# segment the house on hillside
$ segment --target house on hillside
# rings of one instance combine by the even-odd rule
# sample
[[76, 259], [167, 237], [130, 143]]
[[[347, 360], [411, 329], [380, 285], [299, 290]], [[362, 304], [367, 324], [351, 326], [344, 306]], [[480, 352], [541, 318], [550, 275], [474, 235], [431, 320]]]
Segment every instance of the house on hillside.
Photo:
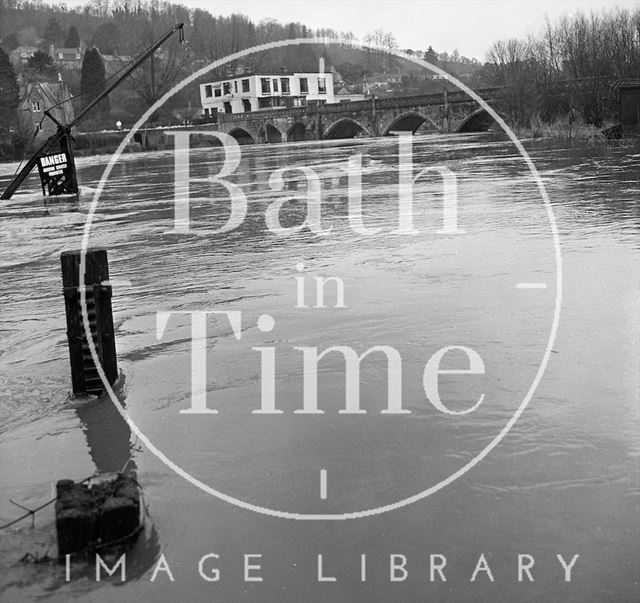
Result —
[[101, 53], [101, 55], [105, 69], [106, 77], [109, 77], [118, 72], [128, 65], [132, 61], [132, 57], [128, 55], [110, 55]]
[[382, 87], [391, 85], [400, 84], [402, 83], [402, 73], [383, 73], [381, 74], [376, 74], [367, 78], [367, 83], [371, 86], [378, 86]]
[[335, 98], [337, 102], [343, 102], [358, 101], [365, 100], [366, 96], [364, 93], [354, 90], [353, 88], [346, 85], [344, 85], [335, 90]]
[[402, 74], [398, 73], [383, 73], [364, 77], [363, 87], [365, 92], [368, 96], [379, 96], [383, 97], [394, 92], [394, 87], [402, 84]]
[[10, 61], [15, 68], [21, 65], [26, 65], [28, 61], [39, 49], [38, 47], [28, 46], [19, 46], [9, 53]]
[[57, 67], [69, 70], [80, 70], [82, 65], [82, 61], [85, 49], [81, 47], [77, 48], [72, 48], [54, 47], [52, 44], [49, 49], [49, 56], [51, 57], [53, 64]]
[[72, 96], [63, 80], [55, 83], [39, 82], [27, 84], [25, 91], [18, 108], [20, 125], [24, 132], [37, 132], [36, 142], [42, 142], [55, 133], [57, 129], [55, 122], [44, 114], [44, 110], [51, 109], [51, 114], [60, 122], [64, 124], [69, 123], [75, 118], [71, 100]]

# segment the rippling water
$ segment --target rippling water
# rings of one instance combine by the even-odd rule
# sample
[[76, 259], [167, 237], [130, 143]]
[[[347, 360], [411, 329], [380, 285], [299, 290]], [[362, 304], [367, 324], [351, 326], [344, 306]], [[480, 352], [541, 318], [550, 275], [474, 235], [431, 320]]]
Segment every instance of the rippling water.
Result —
[[[487, 136], [415, 137], [413, 151], [415, 168], [444, 164], [457, 176], [460, 235], [442, 234], [442, 183], [431, 174], [420, 178], [414, 188], [416, 236], [398, 235], [398, 140], [385, 139], [243, 147], [240, 168], [228, 179], [243, 188], [248, 200], [247, 217], [237, 230], [218, 233], [230, 212], [224, 189], [213, 181], [223, 162], [222, 149], [193, 149], [191, 161], [191, 233], [182, 235], [173, 229], [173, 156], [170, 152], [125, 156], [117, 162], [94, 214], [90, 245], [109, 248], [121, 380], [116, 389], [132, 420], [163, 453], [196, 479], [244, 503], [287, 513], [339, 515], [385, 507], [432, 489], [482, 453], [517, 411], [536, 377], [552, 332], [558, 268], [550, 223], [535, 182], [514, 146]], [[51, 495], [51, 481], [119, 469], [128, 460], [145, 488], [152, 526], [128, 557], [128, 581], [116, 591], [119, 600], [328, 601], [636, 601], [640, 599], [638, 368], [638, 249], [640, 173], [637, 145], [574, 147], [531, 143], [527, 146], [550, 195], [562, 245], [563, 299], [560, 325], [544, 376], [520, 419], [497, 447], [465, 475], [428, 497], [390, 513], [345, 521], [300, 522], [257, 514], [212, 497], [180, 478], [139, 443], [108, 400], [72, 400], [58, 258], [61, 251], [79, 247], [92, 196], [108, 157], [79, 160], [83, 194], [79, 204], [45, 205], [34, 186], [3, 205], [1, 227], [0, 404], [0, 517], [17, 517], [9, 497], [34, 506]], [[6, 601], [44, 597], [112, 601], [114, 580], [97, 584], [82, 567], [67, 585], [61, 568], [17, 564], [16, 559], [32, 547], [54, 547], [52, 509], [39, 516], [35, 532], [11, 531], [0, 543]], [[303, 415], [302, 348], [346, 345], [361, 353], [373, 346], [393, 346], [401, 360], [403, 415], [387, 415], [387, 370], [380, 352], [361, 362], [359, 415], [345, 415], [344, 359], [329, 353], [318, 367], [318, 406], [325, 414]], [[183, 415], [191, 400], [191, 333], [188, 317], [173, 316], [160, 340], [156, 335], [156, 311], [240, 310], [243, 336], [237, 341], [228, 322], [218, 315], [208, 323], [207, 405], [220, 411], [215, 415]], [[446, 415], [428, 401], [422, 383], [426, 361], [446, 346], [465, 346], [478, 352], [486, 368], [483, 375], [449, 375], [441, 379], [439, 394], [450, 410], [463, 411], [485, 394], [479, 409], [466, 415]], [[312, 168], [321, 181], [324, 237], [302, 229], [288, 236], [272, 233], [264, 226], [267, 207], [284, 198], [279, 221], [289, 228], [305, 221], [305, 180], [301, 171], [288, 171], [283, 192], [269, 188], [269, 175], [285, 165]], [[355, 233], [348, 222], [346, 162], [356, 153], [363, 153], [363, 215], [372, 236]], [[275, 349], [277, 415], [257, 415], [262, 384], [260, 354], [255, 348]], [[344, 283], [344, 308], [335, 308], [335, 281], [326, 286], [326, 308], [316, 308], [316, 277], [338, 277]], [[209, 552], [217, 554], [222, 579], [212, 584], [198, 575], [198, 561]], [[244, 554], [261, 554], [263, 582], [243, 581]], [[429, 580], [429, 554], [447, 556], [446, 583]], [[389, 581], [390, 554], [406, 556], [406, 581]], [[534, 557], [533, 583], [518, 581], [517, 554]], [[176, 580], [149, 579], [160, 552], [164, 553]], [[568, 584], [556, 555], [579, 556]], [[255, 326], [261, 314], [272, 315], [276, 327], [266, 334]], [[335, 582], [317, 583], [318, 553]], [[484, 571], [470, 581], [482, 553], [492, 569], [493, 583]], [[465, 357], [451, 354], [444, 368], [464, 368]], [[320, 497], [320, 470], [327, 470], [327, 499]], [[545, 288], [521, 289], [517, 283], [543, 283]], [[367, 581], [361, 579], [362, 554], [367, 556]], [[304, 283], [304, 306], [299, 307], [300, 283]], [[4, 166], [4, 181], [16, 166]]]

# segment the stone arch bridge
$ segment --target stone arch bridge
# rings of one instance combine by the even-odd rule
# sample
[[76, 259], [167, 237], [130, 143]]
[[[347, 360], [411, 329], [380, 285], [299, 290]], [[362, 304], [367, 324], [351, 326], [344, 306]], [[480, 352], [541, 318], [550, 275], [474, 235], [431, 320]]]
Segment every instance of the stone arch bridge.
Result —
[[[358, 136], [384, 136], [396, 131], [410, 131], [414, 134], [418, 129], [445, 132], [475, 132], [487, 130], [494, 122], [490, 115], [463, 91], [456, 92], [344, 102], [323, 105], [264, 110], [251, 113], [232, 114], [218, 113], [218, 129], [233, 136], [241, 143], [257, 143], [350, 138]], [[476, 91], [480, 96], [499, 111], [504, 98], [503, 88], [490, 88]]]

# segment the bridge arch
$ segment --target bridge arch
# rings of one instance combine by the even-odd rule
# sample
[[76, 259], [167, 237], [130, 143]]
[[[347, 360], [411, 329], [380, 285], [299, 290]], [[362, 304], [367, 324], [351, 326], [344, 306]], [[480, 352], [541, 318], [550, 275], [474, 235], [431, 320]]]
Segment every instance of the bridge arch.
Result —
[[267, 142], [270, 143], [278, 143], [282, 142], [283, 137], [281, 131], [271, 123], [268, 122], [260, 128], [258, 134], [258, 141], [261, 143]]
[[467, 132], [480, 132], [487, 131], [495, 122], [492, 116], [483, 108], [482, 108], [475, 111], [465, 118], [457, 127], [456, 132], [462, 133]]
[[233, 137], [237, 140], [239, 144], [255, 144], [254, 136], [246, 130], [240, 127], [236, 127], [229, 131], [228, 134]]
[[387, 136], [394, 131], [408, 131], [414, 134], [425, 122], [430, 121], [427, 117], [416, 111], [408, 111], [392, 119], [391, 121], [382, 131], [383, 136]]
[[328, 139], [355, 138], [356, 135], [361, 132], [368, 136], [372, 136], [371, 132], [359, 122], [351, 118], [341, 118], [334, 122], [325, 130], [324, 139]]
[[295, 122], [287, 132], [287, 141], [304, 141], [306, 138], [306, 129], [305, 124], [299, 122]]

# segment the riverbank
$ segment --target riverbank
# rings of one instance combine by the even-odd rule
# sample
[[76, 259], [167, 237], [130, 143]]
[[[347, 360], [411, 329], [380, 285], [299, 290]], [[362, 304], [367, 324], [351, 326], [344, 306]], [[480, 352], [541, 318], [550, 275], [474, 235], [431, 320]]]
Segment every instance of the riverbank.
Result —
[[[529, 119], [528, 126], [512, 126], [515, 133], [520, 139], [545, 139], [563, 141], [580, 141], [590, 143], [601, 142], [607, 140], [606, 130], [615, 126], [614, 122], [605, 123], [600, 127], [585, 122], [580, 114], [576, 114], [573, 119], [568, 116], [559, 117], [550, 122], [545, 121], [537, 114]], [[93, 132], [79, 132], [74, 135], [74, 147], [75, 153], [78, 157], [111, 154], [116, 151], [129, 131], [120, 130]], [[186, 126], [179, 128], [159, 128], [140, 130], [134, 133], [132, 139], [124, 149], [124, 153], [136, 153], [169, 150], [174, 148], [173, 138], [168, 132], [179, 130], [191, 130], [197, 128]], [[16, 146], [7, 141], [0, 141], [0, 163], [7, 163], [22, 160], [22, 155], [16, 153]], [[195, 148], [212, 146], [212, 138], [197, 134], [193, 134], [190, 139], [190, 147]], [[216, 131], [210, 124], [203, 126], [197, 126], [198, 131], [204, 128]]]
[[[74, 151], [77, 156], [89, 156], [114, 153], [130, 130], [108, 130], [93, 132], [74, 132]], [[131, 141], [126, 145], [124, 152], [131, 153], [166, 150], [173, 148], [173, 139], [167, 132], [197, 129], [214, 130], [210, 124], [198, 126], [191, 126], [142, 129], [135, 132]], [[0, 140], [0, 162], [6, 163], [22, 160], [25, 153], [25, 144], [15, 136]], [[190, 140], [190, 146], [195, 147], [211, 146], [212, 141], [199, 134], [194, 134]], [[38, 143], [34, 143], [25, 155], [28, 156], [45, 141], [41, 139]]]
[[[95, 132], [79, 133], [74, 136], [74, 149], [77, 155], [81, 156], [111, 153], [115, 152], [130, 131], [104, 131], [102, 132]], [[167, 132], [197, 129], [193, 127], [182, 127], [180, 128], [160, 128], [139, 130], [135, 132], [131, 140], [126, 146], [124, 151], [130, 153], [167, 150], [173, 148], [174, 144], [173, 137]], [[212, 141], [201, 134], [193, 134], [190, 138], [190, 146], [195, 147], [211, 146]], [[206, 129], [214, 130], [210, 125]], [[198, 130], [203, 129], [198, 126]]]
[[578, 141], [590, 143], [602, 142], [611, 138], [607, 131], [613, 129], [617, 124], [612, 121], [606, 122], [599, 126], [585, 122], [582, 116], [577, 113], [557, 117], [551, 121], [544, 121], [538, 113], [530, 117], [528, 126], [514, 127], [515, 134], [520, 138], [545, 139], [563, 141]]

